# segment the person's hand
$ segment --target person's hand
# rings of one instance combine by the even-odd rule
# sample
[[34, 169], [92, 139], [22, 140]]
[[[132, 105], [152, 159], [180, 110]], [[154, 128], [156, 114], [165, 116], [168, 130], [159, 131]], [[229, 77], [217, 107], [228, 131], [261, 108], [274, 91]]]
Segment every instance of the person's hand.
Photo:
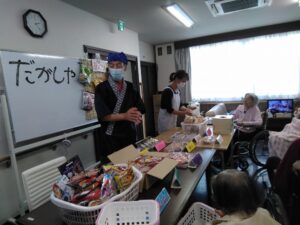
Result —
[[189, 109], [194, 110], [198, 108], [195, 106], [188, 106]]
[[141, 123], [142, 121], [142, 114], [140, 112], [136, 107], [133, 107], [129, 109], [125, 114], [125, 120], [127, 120], [131, 122], [134, 122], [136, 125]]
[[225, 215], [223, 211], [215, 209], [215, 211], [220, 217], [224, 217]]
[[238, 126], [243, 126], [243, 121], [240, 119], [238, 119], [233, 122]]
[[245, 124], [241, 121], [238, 121], [235, 123], [239, 126], [243, 126]]
[[192, 110], [190, 109], [185, 108], [187, 109], [184, 110], [186, 116], [187, 115], [192, 116]]

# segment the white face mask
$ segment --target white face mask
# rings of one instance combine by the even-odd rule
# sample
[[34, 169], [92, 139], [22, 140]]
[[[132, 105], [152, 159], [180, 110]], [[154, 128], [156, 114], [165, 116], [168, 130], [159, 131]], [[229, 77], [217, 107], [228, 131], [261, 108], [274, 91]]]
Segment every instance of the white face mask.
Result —
[[185, 86], [185, 82], [179, 82], [181, 83], [177, 84], [178, 89], [183, 89]]

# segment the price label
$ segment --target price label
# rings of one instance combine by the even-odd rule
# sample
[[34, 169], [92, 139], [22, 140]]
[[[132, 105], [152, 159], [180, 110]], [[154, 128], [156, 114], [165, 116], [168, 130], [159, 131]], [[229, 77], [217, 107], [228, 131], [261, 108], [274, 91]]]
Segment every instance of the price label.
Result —
[[196, 147], [196, 144], [192, 141], [191, 141], [187, 143], [186, 148], [188, 152], [192, 152]]
[[144, 148], [142, 151], [141, 150], [139, 154], [142, 156], [147, 155], [145, 154], [149, 153], [149, 149], [148, 148]]
[[165, 189], [167, 188], [163, 188], [161, 192], [158, 195], [155, 200], [159, 203], [160, 207], [160, 212], [161, 214], [164, 209], [165, 209], [171, 198], [167, 190]]
[[166, 143], [163, 141], [158, 142], [155, 146], [155, 149], [159, 152], [163, 150], [166, 146]]

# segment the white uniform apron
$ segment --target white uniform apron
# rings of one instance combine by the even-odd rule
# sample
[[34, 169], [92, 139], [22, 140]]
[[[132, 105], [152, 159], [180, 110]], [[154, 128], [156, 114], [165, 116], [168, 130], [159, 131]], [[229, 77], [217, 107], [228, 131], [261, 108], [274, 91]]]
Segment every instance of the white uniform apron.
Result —
[[[170, 129], [176, 127], [177, 119], [177, 115], [167, 112], [167, 110], [165, 109], [160, 108], [159, 114], [158, 117], [158, 133], [161, 133]], [[170, 89], [171, 89], [173, 93], [172, 104], [172, 108], [177, 111], [179, 110], [180, 106], [180, 97], [179, 90], [178, 90], [174, 92], [172, 88], [170, 87], [166, 87], [165, 89], [169, 88]]]

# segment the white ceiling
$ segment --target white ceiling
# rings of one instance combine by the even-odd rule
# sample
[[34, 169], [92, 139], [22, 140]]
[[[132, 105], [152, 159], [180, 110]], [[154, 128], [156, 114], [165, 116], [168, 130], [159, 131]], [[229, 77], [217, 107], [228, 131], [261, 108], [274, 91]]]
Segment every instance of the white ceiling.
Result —
[[[63, 0], [63, 1], [101, 17], [110, 21], [115, 22], [119, 19], [123, 20], [128, 28], [138, 33], [140, 40], [153, 44], [157, 44], [187, 39], [197, 37], [227, 32], [262, 26], [300, 20], [300, 8], [296, 0], [273, 0], [272, 6], [262, 8], [242, 11], [218, 17], [213, 17], [209, 11], [203, 0], [177, 0], [172, 1], [160, 0]], [[195, 25], [191, 28], [187, 28], [167, 13], [160, 7], [172, 2], [178, 2], [182, 7], [195, 21]]]

